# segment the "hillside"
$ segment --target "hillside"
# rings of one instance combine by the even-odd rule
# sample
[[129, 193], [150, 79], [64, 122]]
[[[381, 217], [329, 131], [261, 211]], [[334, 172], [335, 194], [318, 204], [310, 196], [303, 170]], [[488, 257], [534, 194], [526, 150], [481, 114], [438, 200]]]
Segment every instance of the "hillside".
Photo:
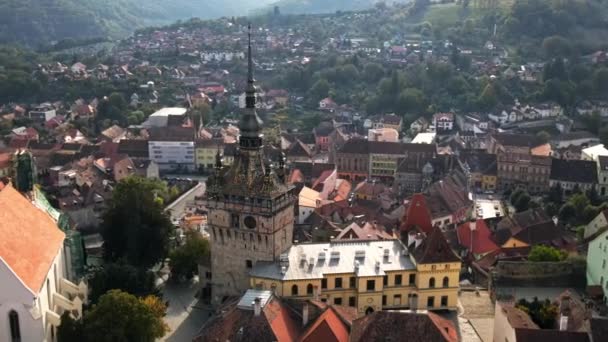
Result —
[[405, 3], [413, 1], [411, 0], [392, 0], [387, 1], [381, 0], [279, 0], [279, 1], [272, 3], [270, 7], [275, 6], [279, 6], [280, 12], [287, 14], [321, 13], [333, 13], [337, 11], [349, 11], [364, 10], [373, 7], [376, 3], [383, 2], [387, 4], [394, 3]]
[[0, 0], [0, 43], [15, 42], [35, 46], [68, 38], [77, 39], [108, 36], [113, 38], [123, 36], [138, 28], [150, 25], [166, 24], [177, 20], [198, 17], [205, 19], [223, 16], [244, 15], [253, 8], [266, 5], [274, 0], [174, 0], [170, 1], [158, 0], [106, 0], [102, 1], [92, 0]]

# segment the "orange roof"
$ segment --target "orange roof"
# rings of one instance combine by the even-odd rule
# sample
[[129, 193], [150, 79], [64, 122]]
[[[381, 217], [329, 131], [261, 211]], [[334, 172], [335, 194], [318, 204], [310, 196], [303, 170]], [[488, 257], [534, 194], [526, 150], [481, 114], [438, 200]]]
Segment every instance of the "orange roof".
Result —
[[63, 243], [65, 235], [57, 226], [54, 220], [47, 214], [35, 206], [11, 186], [7, 185], [0, 192], [0, 234], [0, 258], [19, 278], [33, 293], [38, 293], [41, 289], [48, 272]]
[[7, 153], [0, 153], [0, 168], [6, 168], [11, 166], [12, 162], [12, 154], [9, 152], [5, 152]]
[[531, 148], [531, 154], [537, 156], [550, 156], [552, 152], [551, 145], [548, 143], [541, 145]]
[[321, 342], [319, 341], [328, 342], [347, 342], [349, 339], [349, 332], [347, 327], [336, 313], [332, 307], [329, 307], [309, 328], [301, 339], [302, 342]]
[[426, 233], [430, 233], [433, 227], [432, 226], [431, 215], [424, 195], [420, 193], [417, 193], [412, 196], [405, 216], [402, 220], [401, 231], [403, 232], [407, 232], [413, 229], [417, 228]]
[[429, 311], [428, 316], [442, 334], [446, 341], [454, 342], [458, 342], [458, 335], [452, 322], [434, 313], [430, 312]]
[[278, 342], [294, 341], [300, 333], [299, 328], [291, 317], [289, 316], [288, 309], [277, 300], [273, 300], [264, 307], [264, 314]]

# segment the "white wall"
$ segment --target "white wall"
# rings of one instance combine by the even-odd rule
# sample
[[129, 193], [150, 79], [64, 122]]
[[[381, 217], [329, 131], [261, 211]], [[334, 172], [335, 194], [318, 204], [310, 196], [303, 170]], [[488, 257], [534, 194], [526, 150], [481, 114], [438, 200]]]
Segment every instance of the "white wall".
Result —
[[506, 315], [502, 310], [502, 306], [500, 302], [497, 302], [495, 306], [494, 328], [494, 332], [493, 341], [500, 342], [516, 342], [515, 331], [510, 324]]
[[[11, 310], [15, 310], [18, 313], [21, 333], [21, 342], [31, 341], [35, 342], [39, 341], [48, 342], [52, 341], [50, 334], [50, 327], [45, 330], [46, 322], [46, 318], [45, 311], [51, 310], [49, 297], [52, 298], [54, 292], [58, 292], [59, 280], [61, 277], [67, 278], [65, 260], [62, 247], [58, 252], [48, 272], [47, 276], [39, 293], [35, 295], [24, 285], [7, 265], [2, 261], [0, 261], [0, 342], [11, 342], [8, 315]], [[40, 315], [35, 319], [30, 312], [35, 304]], [[58, 308], [56, 311], [59, 315], [63, 312]], [[47, 279], [49, 287], [47, 289]]]
[[195, 146], [193, 141], [182, 141], [178, 142], [172, 141], [149, 141], [149, 155], [151, 160], [158, 164], [161, 169], [167, 165], [173, 165], [177, 166], [179, 164], [193, 168], [195, 163]]

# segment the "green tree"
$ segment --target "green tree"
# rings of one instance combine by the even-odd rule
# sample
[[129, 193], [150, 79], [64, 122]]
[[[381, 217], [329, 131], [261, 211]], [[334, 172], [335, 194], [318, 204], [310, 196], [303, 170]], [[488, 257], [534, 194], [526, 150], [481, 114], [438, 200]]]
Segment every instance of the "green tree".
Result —
[[551, 136], [548, 132], [543, 130], [544, 131], [539, 131], [536, 135], [536, 137], [540, 143], [545, 144], [549, 142], [551, 138]]
[[161, 295], [155, 284], [156, 277], [153, 272], [147, 270], [139, 269], [122, 261], [117, 263], [107, 263], [102, 268], [95, 270], [89, 281], [90, 294], [89, 297], [92, 303], [96, 303], [100, 297], [108, 291], [114, 289], [118, 289], [140, 297], [152, 294], [157, 295]]
[[518, 197], [514, 204], [514, 206], [517, 212], [521, 212], [525, 211], [529, 209], [532, 203], [531, 201], [531, 197], [527, 193], [523, 193], [522, 195]]
[[329, 83], [326, 79], [320, 79], [315, 83], [309, 91], [309, 94], [311, 98], [315, 103], [318, 102], [324, 98], [328, 96], [330, 88], [331, 87]]
[[570, 203], [566, 203], [560, 208], [559, 213], [559, 219], [564, 222], [569, 222], [573, 220], [576, 216], [577, 213], [575, 207]]
[[159, 312], [156, 302], [152, 303], [148, 303], [146, 299], [139, 299], [135, 296], [119, 290], [112, 290], [100, 297], [99, 302], [91, 308], [84, 318], [84, 330], [87, 341], [96, 342], [124, 342], [133, 341], [152, 342], [159, 338], [163, 337], [169, 330], [163, 319], [164, 312]]
[[400, 94], [398, 98], [399, 112], [415, 112], [419, 113], [424, 111], [426, 107], [426, 100], [423, 92], [418, 89], [414, 88], [405, 88]]
[[596, 70], [593, 74], [593, 82], [594, 90], [598, 93], [604, 93], [608, 91], [608, 68], [603, 68]]
[[62, 314], [61, 319], [61, 324], [57, 330], [57, 338], [58, 342], [80, 342], [84, 340], [84, 336], [83, 325], [82, 321], [75, 320], [71, 317], [70, 313], [66, 311]]
[[185, 244], [171, 251], [169, 265], [171, 269], [171, 276], [177, 279], [191, 279], [196, 274], [198, 265], [201, 260], [209, 257], [210, 253], [209, 241], [206, 239], [199, 233], [194, 232], [187, 235]]
[[570, 41], [564, 37], [555, 35], [556, 36], [551, 36], [544, 39], [542, 45], [543, 51], [546, 57], [551, 58], [555, 58], [557, 57], [562, 58], [570, 56], [572, 52], [572, 46]]
[[161, 194], [167, 194], [166, 185], [160, 181], [147, 179], [135, 176], [131, 176], [120, 181], [115, 188], [108, 208], [104, 214], [101, 228], [101, 232], [104, 239], [104, 249], [106, 260], [115, 261], [123, 258], [129, 263], [137, 267], [148, 268], [166, 257], [169, 239], [173, 226], [168, 215], [163, 209]]
[[568, 254], [564, 251], [554, 248], [550, 246], [540, 245], [536, 245], [532, 247], [532, 248], [528, 256], [528, 261], [539, 262], [556, 262], [565, 260], [567, 258]]

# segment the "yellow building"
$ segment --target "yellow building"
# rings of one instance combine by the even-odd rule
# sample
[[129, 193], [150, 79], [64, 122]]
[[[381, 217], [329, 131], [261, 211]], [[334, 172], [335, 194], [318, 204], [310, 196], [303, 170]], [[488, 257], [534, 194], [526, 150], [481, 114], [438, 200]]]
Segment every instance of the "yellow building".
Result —
[[356, 307], [360, 316], [379, 310], [416, 308], [432, 310], [444, 309], [455, 310], [457, 306], [457, 300], [461, 262], [451, 250], [439, 229], [435, 229], [426, 237], [411, 237], [409, 248], [399, 240], [365, 241], [344, 240], [327, 243], [304, 244], [294, 245], [281, 255], [280, 262], [256, 263], [250, 273], [250, 284], [252, 288], [274, 291], [279, 296], [291, 298], [312, 298], [317, 297], [322, 301], [338, 305], [345, 305]]
[[216, 155], [219, 151], [223, 155], [224, 146], [223, 141], [219, 139], [209, 139], [207, 140], [200, 140], [196, 142], [195, 153], [195, 161], [197, 168], [207, 169], [210, 170], [214, 167]]

